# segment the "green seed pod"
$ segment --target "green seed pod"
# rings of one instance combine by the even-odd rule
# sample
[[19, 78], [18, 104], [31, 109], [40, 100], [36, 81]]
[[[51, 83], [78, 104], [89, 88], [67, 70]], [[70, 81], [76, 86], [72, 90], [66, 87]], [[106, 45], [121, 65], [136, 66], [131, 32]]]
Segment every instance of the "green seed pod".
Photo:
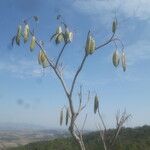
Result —
[[22, 33], [22, 28], [20, 24], [18, 27], [16, 38], [16, 41], [17, 45], [20, 45], [20, 41]]
[[69, 32], [69, 42], [72, 42], [73, 38], [73, 33], [71, 32]]
[[46, 59], [45, 55], [43, 51], [41, 51], [41, 58], [40, 58], [42, 63], [44, 63], [44, 62]]
[[65, 36], [65, 41], [66, 43], [70, 42], [70, 33], [68, 28], [67, 27], [65, 31], [65, 35], [64, 38]]
[[60, 113], [60, 125], [62, 125], [63, 121], [63, 108]]
[[99, 102], [97, 94], [94, 99], [94, 113], [96, 114], [97, 111], [99, 107]]
[[113, 60], [113, 64], [116, 68], [119, 64], [120, 60], [119, 56], [119, 52], [117, 50], [113, 53], [112, 62]]
[[41, 58], [42, 52], [42, 50], [40, 50], [38, 57], [38, 62], [41, 66], [42, 64]]
[[90, 35], [88, 35], [86, 43], [86, 48], [85, 49], [87, 54], [93, 54], [94, 51], [96, 46], [94, 38]]
[[45, 55], [47, 54], [42, 51], [44, 50], [40, 50], [38, 57], [38, 60], [39, 64], [43, 66], [43, 68], [45, 68], [49, 66], [49, 63], [46, 57], [48, 57]]
[[29, 30], [30, 32], [29, 26], [30, 25], [26, 24], [24, 30], [24, 42], [25, 44], [28, 40], [29, 36]]
[[121, 59], [122, 61], [122, 66], [124, 73], [126, 70], [126, 59], [125, 52], [123, 50]]
[[115, 33], [116, 29], [116, 21], [113, 21], [112, 26], [112, 32]]
[[69, 108], [67, 108], [66, 113], [66, 125], [68, 125], [69, 115]]
[[92, 38], [89, 34], [86, 41], [86, 45], [85, 49], [87, 54], [90, 54], [90, 50], [91, 40]]
[[64, 41], [64, 39], [62, 33], [61, 33], [57, 35], [56, 36], [55, 43], [58, 44], [59, 44]]
[[90, 50], [90, 54], [92, 54], [94, 51], [96, 46], [94, 38], [91, 38]]
[[36, 40], [35, 36], [32, 36], [31, 42], [30, 45], [30, 51], [32, 52], [35, 48], [36, 44]]
[[59, 26], [56, 31], [56, 32], [51, 38], [51, 39], [55, 38], [55, 43], [58, 44], [62, 42], [63, 40], [64, 42], [64, 39], [61, 26]]

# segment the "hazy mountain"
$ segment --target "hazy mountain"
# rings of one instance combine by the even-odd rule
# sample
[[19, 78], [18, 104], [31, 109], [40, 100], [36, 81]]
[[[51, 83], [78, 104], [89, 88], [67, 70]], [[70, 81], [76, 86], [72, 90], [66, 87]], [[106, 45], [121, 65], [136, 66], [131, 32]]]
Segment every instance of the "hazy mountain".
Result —
[[64, 131], [65, 130], [48, 129], [44, 127], [41, 126], [28, 124], [24, 123], [0, 123], [0, 150], [2, 149], [6, 149], [8, 147], [16, 147], [20, 145], [24, 145], [32, 142], [41, 141], [51, 140], [57, 138], [61, 137], [65, 137], [68, 136], [68, 132]]
[[[128, 128], [123, 128], [119, 136], [119, 138], [116, 142], [114, 146], [114, 147], [111, 148], [111, 150], [150, 150], [150, 126], [142, 126], [144, 127]], [[34, 143], [31, 143], [27, 145], [18, 147], [19, 148], [9, 149], [10, 150], [79, 150], [78, 146], [77, 145], [72, 138], [59, 138], [57, 139], [56, 139], [48, 141], [42, 141]], [[85, 140], [87, 150], [102, 150], [104, 149], [101, 141], [99, 136], [99, 132], [94, 132], [92, 133], [91, 133], [84, 135], [84, 142]], [[109, 136], [113, 136], [114, 130], [109, 130], [108, 135]]]

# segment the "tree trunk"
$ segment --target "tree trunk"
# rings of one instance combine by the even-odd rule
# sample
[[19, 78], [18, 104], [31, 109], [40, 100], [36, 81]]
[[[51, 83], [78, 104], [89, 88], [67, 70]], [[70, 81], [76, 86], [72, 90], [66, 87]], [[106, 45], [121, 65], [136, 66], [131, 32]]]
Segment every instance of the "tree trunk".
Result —
[[75, 121], [76, 117], [77, 116], [73, 115], [72, 114], [71, 121], [70, 125], [69, 130], [75, 141], [78, 145], [80, 149], [81, 150], [86, 150], [84, 143], [81, 137], [80, 138], [80, 134], [79, 136], [75, 131]]

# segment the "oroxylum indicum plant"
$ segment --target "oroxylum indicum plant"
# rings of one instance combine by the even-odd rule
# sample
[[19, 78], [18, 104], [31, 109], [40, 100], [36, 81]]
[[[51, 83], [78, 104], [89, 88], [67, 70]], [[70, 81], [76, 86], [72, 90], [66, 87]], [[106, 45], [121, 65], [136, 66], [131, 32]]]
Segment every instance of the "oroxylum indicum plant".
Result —
[[[118, 23], [116, 17], [112, 23], [112, 29], [110, 29], [111, 35], [108, 39], [101, 44], [97, 42], [91, 30], [87, 32], [87, 37], [85, 37], [85, 43], [84, 54], [82, 59], [72, 79], [70, 88], [67, 86], [64, 79], [63, 68], [62, 64], [60, 60], [64, 52], [67, 45], [73, 43], [73, 33], [68, 26], [63, 20], [62, 16], [58, 14], [57, 19], [60, 23], [56, 30], [52, 36], [50, 36], [50, 43], [53, 39], [56, 45], [63, 43], [62, 49], [60, 51], [58, 55], [55, 59], [48, 56], [43, 41], [38, 39], [33, 29], [30, 25], [30, 21], [33, 20], [37, 23], [40, 19], [36, 16], [31, 17], [23, 21], [18, 27], [16, 35], [12, 38], [12, 46], [15, 42], [19, 47], [22, 39], [26, 43], [30, 41], [30, 50], [32, 53], [37, 46], [39, 49], [39, 53], [37, 59], [39, 64], [44, 68], [48, 67], [52, 69], [59, 80], [62, 86], [67, 98], [68, 102], [68, 106], [63, 107], [60, 112], [60, 125], [62, 125], [65, 116], [65, 124], [69, 126], [68, 130], [69, 130], [72, 136], [78, 145], [80, 150], [87, 150], [83, 138], [83, 132], [87, 117], [87, 114], [84, 120], [81, 129], [77, 126], [76, 122], [81, 112], [85, 109], [90, 98], [90, 91], [88, 92], [87, 97], [87, 102], [83, 105], [83, 96], [82, 98], [83, 93], [82, 86], [80, 88], [80, 92], [78, 93], [79, 101], [79, 105], [77, 109], [73, 103], [73, 95], [75, 87], [76, 82], [81, 71], [88, 57], [92, 57], [92, 54], [100, 50], [104, 47], [113, 42], [116, 48], [112, 56], [112, 61], [114, 66], [118, 68], [120, 61], [122, 64], [123, 71], [126, 71], [126, 59], [124, 50], [124, 46], [121, 40], [116, 34]], [[114, 143], [119, 133], [121, 128], [125, 122], [129, 117], [125, 111], [120, 117], [117, 113], [116, 118], [117, 123], [115, 132], [113, 137], [107, 138], [107, 129], [103, 119], [100, 112], [99, 103], [99, 98], [96, 93], [94, 97], [94, 113], [98, 115], [100, 119], [101, 125], [99, 123], [98, 128], [100, 132], [100, 136], [105, 150], [110, 150]], [[118, 42], [122, 46], [121, 50], [121, 54], [119, 54], [118, 46]], [[65, 111], [65, 115], [64, 114]]]

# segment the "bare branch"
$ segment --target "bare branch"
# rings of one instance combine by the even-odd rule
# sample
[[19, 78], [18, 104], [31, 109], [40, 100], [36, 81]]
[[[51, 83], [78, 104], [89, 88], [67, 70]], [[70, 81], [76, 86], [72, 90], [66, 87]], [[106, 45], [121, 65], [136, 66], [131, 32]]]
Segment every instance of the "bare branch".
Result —
[[86, 107], [89, 102], [90, 98], [90, 90], [88, 93], [88, 97], [86, 103], [81, 107], [80, 108], [79, 110], [78, 108], [78, 114]]
[[[53, 70], [57, 76], [60, 81], [67, 96], [68, 98], [69, 95], [65, 82], [61, 76], [58, 72], [58, 71], [55, 67], [53, 63], [48, 57], [45, 52], [43, 46], [39, 43], [41, 42], [38, 42], [37, 38], [35, 41], [36, 43], [43, 52], [44, 53], [47, 60], [50, 66]], [[30, 30], [30, 33], [33, 37], [33, 34]]]
[[60, 52], [56, 61], [55, 68], [57, 68], [58, 63], [63, 52], [67, 44], [68, 43], [65, 43], [61, 51]]
[[87, 118], [87, 113], [84, 120], [81, 130], [82, 134], [83, 133], [83, 129], [84, 129]]
[[95, 48], [95, 50], [97, 50], [103, 47], [112, 42], [115, 35], [115, 33], [113, 33], [109, 40], [108, 40], [102, 44]]
[[128, 115], [127, 116], [126, 111], [124, 111], [121, 116], [120, 118], [118, 113], [116, 116], [117, 123], [116, 132], [113, 137], [110, 143], [110, 146], [113, 146], [120, 132], [120, 131], [124, 124], [131, 116], [130, 114]]
[[77, 113], [78, 115], [80, 111], [82, 106], [82, 86], [80, 86], [80, 92], [78, 93], [79, 99], [79, 105]]
[[118, 38], [113, 38], [112, 41], [118, 41], [121, 45], [122, 47], [122, 51], [124, 49], [124, 45], [122, 41]]
[[106, 131], [102, 130], [99, 124], [98, 123], [99, 132], [100, 130], [100, 135], [104, 148], [104, 150], [107, 150], [107, 146], [105, 138], [105, 135]]
[[74, 76], [71, 88], [70, 93], [71, 98], [72, 97], [72, 93], [75, 85], [76, 80], [79, 74], [82, 69], [87, 57], [87, 56], [86, 52], [79, 67], [76, 73], [75, 72], [75, 76]]
[[98, 108], [98, 114], [102, 124], [105, 131], [107, 130], [106, 126], [103, 119], [101, 114], [100, 111], [99, 106]]

